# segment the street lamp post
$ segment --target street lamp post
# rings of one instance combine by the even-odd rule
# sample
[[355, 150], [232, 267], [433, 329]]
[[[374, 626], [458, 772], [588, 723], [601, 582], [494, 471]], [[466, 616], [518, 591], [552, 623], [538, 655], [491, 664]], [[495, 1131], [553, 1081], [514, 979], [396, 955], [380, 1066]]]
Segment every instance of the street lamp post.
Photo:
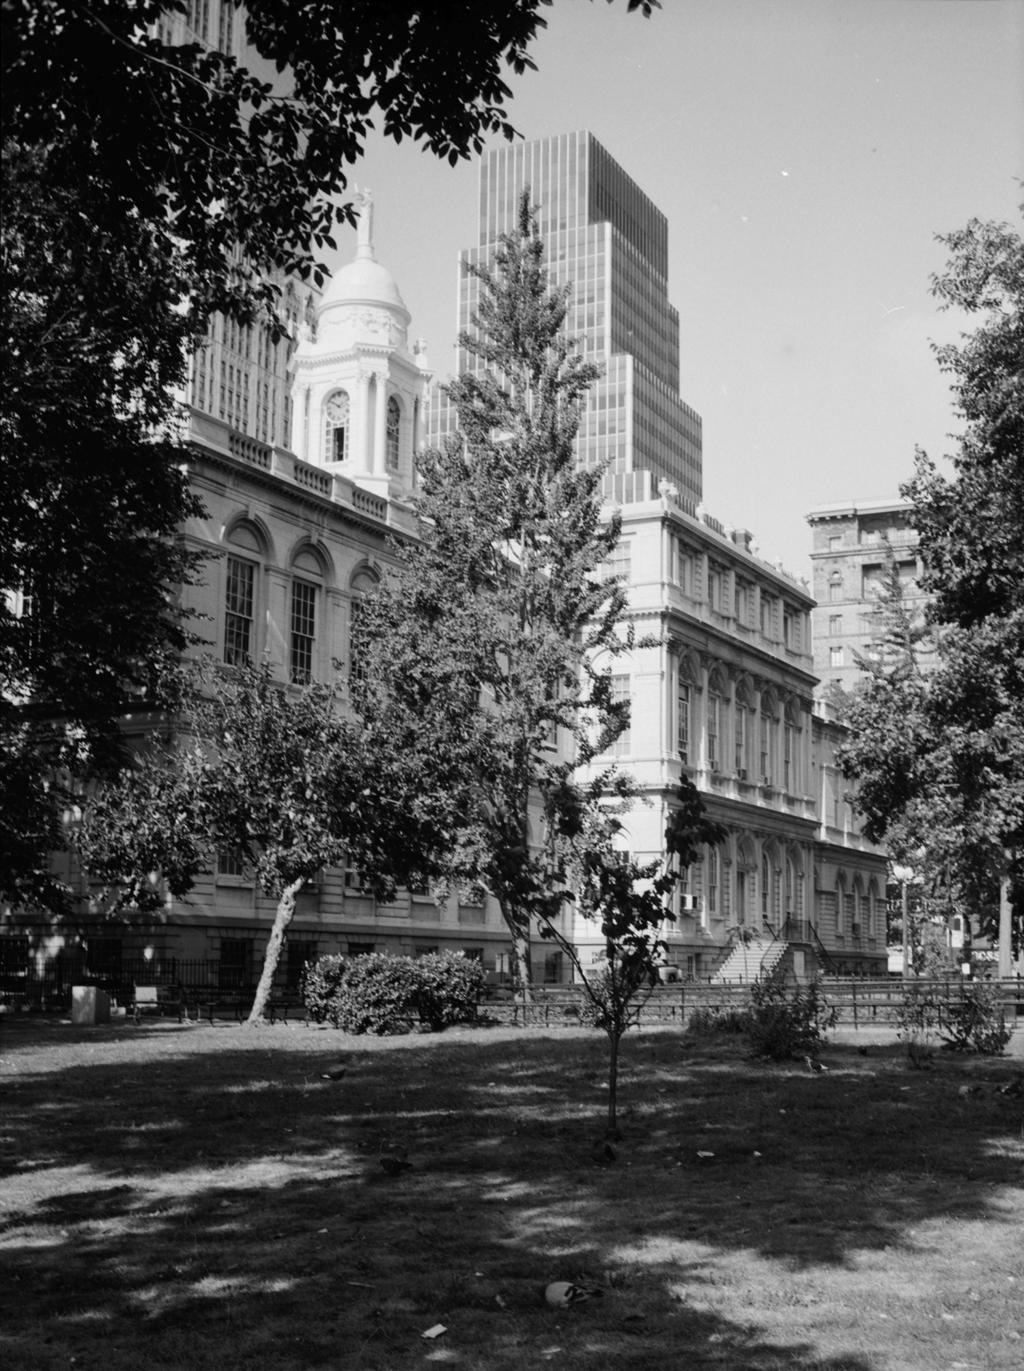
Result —
[[904, 981], [911, 976], [911, 948], [909, 906], [909, 885], [914, 875], [913, 868], [897, 865], [892, 868], [894, 878], [900, 883], [901, 897], [902, 944], [902, 967], [901, 974]]

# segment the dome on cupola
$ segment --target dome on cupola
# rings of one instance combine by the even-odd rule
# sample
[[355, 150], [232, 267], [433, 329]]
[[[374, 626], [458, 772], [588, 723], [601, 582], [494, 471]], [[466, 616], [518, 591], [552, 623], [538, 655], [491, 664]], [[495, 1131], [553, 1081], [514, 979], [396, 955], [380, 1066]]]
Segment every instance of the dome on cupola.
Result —
[[333, 276], [320, 302], [317, 312], [318, 338], [342, 348], [362, 344], [406, 347], [410, 316], [391, 272], [377, 261], [372, 240], [372, 203], [368, 191], [356, 191], [356, 201], [360, 206], [357, 253], [355, 259], [339, 269]]

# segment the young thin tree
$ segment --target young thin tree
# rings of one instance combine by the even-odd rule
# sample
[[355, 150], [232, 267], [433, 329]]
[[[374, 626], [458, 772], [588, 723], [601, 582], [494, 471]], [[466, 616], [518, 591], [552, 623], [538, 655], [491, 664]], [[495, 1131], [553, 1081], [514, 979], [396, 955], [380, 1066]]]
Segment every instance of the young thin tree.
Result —
[[[416, 863], [404, 863], [415, 835], [423, 835], [423, 804], [396, 812], [389, 802], [387, 777], [368, 769], [357, 729], [340, 715], [331, 689], [313, 684], [297, 693], [283, 688], [264, 666], [239, 668], [216, 675], [207, 695], [194, 701], [167, 744], [149, 749], [113, 783], [101, 788], [88, 805], [76, 839], [86, 870], [114, 890], [112, 908], [150, 910], [161, 906], [166, 893], [183, 900], [225, 850], [240, 855], [263, 891], [278, 902], [249, 1019], [254, 1024], [264, 1017], [280, 955], [301, 888], [323, 868], [348, 858], [379, 870], [382, 846], [387, 848], [389, 868], [408, 874]], [[378, 893], [386, 893], [387, 879], [378, 882]]]
[[577, 946], [551, 908], [542, 918], [541, 936], [553, 940], [574, 967], [574, 981], [583, 989], [589, 1021], [606, 1033], [609, 1049], [606, 1135], [613, 1139], [619, 1135], [617, 1111], [620, 1043], [626, 1032], [638, 1023], [655, 983], [666, 946], [661, 933], [666, 921], [675, 921], [669, 902], [681, 872], [698, 859], [705, 846], [716, 846], [726, 839], [726, 830], [707, 815], [697, 788], [684, 777], [665, 832], [665, 858], [641, 864], [615, 846], [628, 800], [614, 804], [593, 792], [582, 800], [580, 825], [568, 841], [563, 863], [569, 878], [565, 895], [574, 901], [580, 915], [598, 924], [605, 945], [603, 960], [588, 966], [583, 963]]
[[400, 550], [400, 568], [361, 613], [361, 668], [354, 695], [370, 746], [417, 757], [423, 787], [448, 796], [452, 844], [447, 877], [456, 884], [479, 883], [496, 898], [512, 940], [517, 985], [529, 993], [531, 926], [550, 898], [552, 878], [545, 834], [571, 821], [578, 804], [571, 780], [625, 727], [627, 706], [611, 701], [609, 672], [594, 665], [596, 654], [616, 654], [628, 638], [620, 629], [625, 593], [600, 570], [619, 536], [619, 522], [601, 519], [601, 469], [576, 467], [574, 444], [582, 399], [598, 372], [580, 359], [563, 333], [567, 291], [550, 289], [535, 216], [524, 194], [516, 231], [501, 238], [491, 267], [470, 267], [482, 287], [473, 329], [460, 343], [477, 364], [448, 388], [458, 416], [458, 436], [420, 458], [421, 541]]

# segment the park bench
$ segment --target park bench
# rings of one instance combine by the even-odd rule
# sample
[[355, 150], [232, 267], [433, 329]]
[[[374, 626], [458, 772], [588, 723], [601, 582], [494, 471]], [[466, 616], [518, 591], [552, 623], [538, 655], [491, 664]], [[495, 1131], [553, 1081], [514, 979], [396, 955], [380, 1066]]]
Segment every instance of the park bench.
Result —
[[183, 1021], [187, 1013], [184, 993], [180, 986], [136, 985], [134, 987], [131, 1007], [131, 1012], [135, 1023], [139, 1023], [142, 1013], [154, 1013], [164, 1015], [176, 1015], [179, 1023]]

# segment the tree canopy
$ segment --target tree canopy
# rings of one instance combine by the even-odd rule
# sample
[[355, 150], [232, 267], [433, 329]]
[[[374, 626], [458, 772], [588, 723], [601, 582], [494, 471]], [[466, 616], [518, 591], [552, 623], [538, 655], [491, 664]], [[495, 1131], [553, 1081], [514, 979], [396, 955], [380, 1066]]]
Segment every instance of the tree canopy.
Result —
[[[436, 3], [306, 0], [225, 0], [220, 6], [177, 0], [8, 0], [0, 14], [3, 49], [3, 277], [0, 528], [0, 762], [2, 769], [0, 892], [8, 899], [59, 903], [64, 892], [48, 875], [46, 849], [60, 838], [60, 812], [68, 786], [95, 767], [120, 713], [130, 704], [161, 703], [155, 691], [189, 632], [177, 610], [177, 590], [196, 570], [173, 536], [195, 505], [180, 467], [182, 429], [175, 394], [216, 310], [284, 332], [276, 307], [284, 271], [323, 280], [322, 256], [337, 225], [352, 217], [345, 198], [348, 175], [376, 121], [396, 141], [408, 137], [454, 162], [479, 150], [486, 134], [510, 135], [508, 74], [524, 73], [549, 0], [443, 0]], [[648, 15], [658, 0], [628, 0], [628, 8]], [[49, 722], [37, 727], [27, 703], [38, 704]]]
[[419, 460], [421, 540], [401, 550], [399, 569], [367, 603], [360, 621], [362, 648], [354, 698], [366, 730], [384, 751], [417, 757], [421, 784], [449, 795], [453, 833], [447, 876], [456, 883], [480, 883], [496, 897], [513, 939], [520, 983], [528, 984], [530, 921], [565, 898], [556, 840], [579, 829], [584, 798], [575, 777], [602, 753], [626, 724], [628, 706], [611, 700], [609, 661], [629, 639], [621, 627], [625, 592], [601, 570], [619, 535], [619, 520], [601, 521], [602, 469], [577, 467], [574, 442], [582, 399], [598, 373], [562, 334], [567, 294], [549, 288], [543, 248], [527, 195], [522, 196], [517, 232], [503, 236], [490, 266], [470, 267], [482, 289], [473, 328], [460, 342], [475, 364], [448, 388], [458, 419], [458, 434]]
[[[874, 663], [849, 710], [854, 735], [841, 754], [846, 773], [856, 779], [868, 836], [885, 841], [968, 911], [977, 912], [982, 931], [994, 933], [999, 883], [1004, 881], [1012, 903], [1017, 947], [1024, 927], [1024, 240], [1010, 225], [975, 221], [942, 239], [951, 251], [947, 268], [933, 279], [933, 291], [944, 304], [978, 317], [977, 326], [957, 343], [936, 348], [939, 364], [950, 377], [963, 429], [948, 477], [921, 451], [914, 476], [902, 491], [911, 501], [924, 569], [921, 585], [932, 597], [927, 619], [938, 656], [934, 671], [922, 672], [909, 646]], [[889, 605], [887, 623], [900, 636], [898, 606]]]
[[90, 797], [76, 836], [76, 846], [91, 877], [106, 884], [111, 909], [148, 912], [160, 907], [168, 895], [183, 900], [227, 852], [242, 862], [277, 907], [250, 1019], [262, 1018], [299, 891], [324, 867], [348, 862], [370, 873], [378, 894], [393, 894], [395, 878], [418, 882], [420, 857], [437, 841], [432, 796], [409, 796], [366, 750], [357, 728], [340, 714], [333, 688], [313, 684], [298, 691], [275, 682], [267, 665], [214, 670], [192, 682], [195, 689], [175, 723]]

